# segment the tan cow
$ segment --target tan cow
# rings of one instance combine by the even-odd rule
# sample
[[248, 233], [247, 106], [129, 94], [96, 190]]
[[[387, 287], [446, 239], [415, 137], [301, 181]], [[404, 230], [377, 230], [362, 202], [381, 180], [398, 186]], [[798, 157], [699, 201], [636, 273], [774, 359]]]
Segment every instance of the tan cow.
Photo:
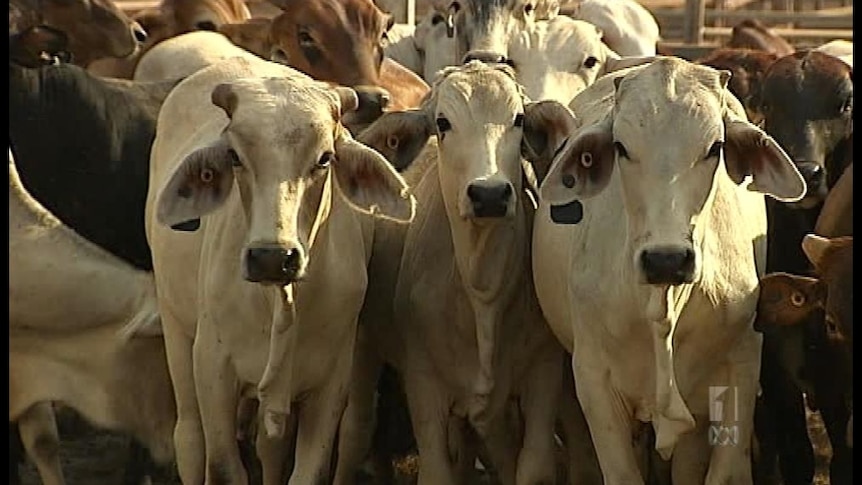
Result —
[[138, 23], [132, 20], [111, 0], [95, 0], [91, 1], [73, 0], [47, 0], [43, 1], [29, 0], [12, 0], [10, 4], [10, 33], [17, 34], [38, 26], [46, 27], [60, 33], [64, 34], [66, 43], [65, 49], [71, 56], [71, 61], [80, 66], [85, 67], [93, 60], [104, 57], [122, 58], [134, 54], [147, 38], [147, 34]]
[[[236, 442], [236, 417], [239, 397], [258, 398], [261, 402], [257, 452], [263, 466], [264, 484], [284, 484], [283, 461], [287, 457], [295, 463], [289, 484], [315, 484], [326, 478], [332, 443], [345, 402], [358, 314], [364, 298], [373, 224], [367, 212], [403, 221], [411, 220], [415, 204], [403, 181], [379, 154], [353, 140], [339, 122], [343, 114], [357, 108], [357, 94], [350, 88], [332, 88], [287, 67], [254, 58], [229, 59], [203, 69], [182, 81], [171, 93], [162, 107], [152, 153], [146, 216], [147, 237], [152, 249], [159, 305], [178, 408], [178, 421], [174, 436], [182, 482], [188, 483], [247, 483]], [[293, 431], [297, 432], [295, 453], [283, 448]]]
[[9, 315], [9, 422], [17, 422], [25, 449], [33, 460], [44, 485], [65, 484], [59, 458], [59, 438], [51, 402], [57, 402], [74, 409], [96, 426], [129, 433], [146, 445], [159, 463], [169, 463], [173, 457], [171, 434], [175, 421], [175, 412], [158, 315], [152, 274], [135, 269], [76, 234], [34, 199], [22, 185], [9, 152], [9, 240], [10, 244]]
[[[407, 228], [379, 222], [369, 277], [371, 284], [361, 322], [352, 394], [342, 427], [336, 483], [346, 483], [363, 455], [361, 436], [367, 425], [380, 358], [395, 366], [402, 375], [419, 452], [419, 484], [477, 483], [470, 473], [476, 453], [465, 438], [470, 428], [476, 431], [487, 449], [485, 465], [494, 467], [504, 485], [553, 482], [553, 435], [563, 356], [539, 312], [530, 281], [529, 242], [533, 206], [527, 194], [521, 152], [548, 156], [569, 132], [574, 120], [566, 107], [552, 101], [528, 103], [509, 66], [491, 66], [476, 61], [442, 71], [429, 98], [419, 110], [386, 114], [360, 135], [360, 140], [386, 154], [395, 166], [406, 167], [405, 177], [417, 196], [417, 216]], [[508, 428], [505, 412], [510, 402], [517, 402], [524, 434]]]
[[651, 63], [607, 75], [575, 97], [570, 106], [581, 124], [557, 155], [541, 187], [533, 239], [534, 280], [542, 310], [559, 341], [571, 352], [576, 391], [588, 424], [606, 484], [643, 484], [632, 443], [637, 422], [652, 423], [656, 436], [655, 449], [671, 464], [673, 483], [751, 484], [750, 443], [760, 363], [761, 336], [752, 329], [758, 297], [758, 281], [765, 268], [766, 214], [763, 193], [785, 202], [801, 199], [806, 184], [788, 156], [772, 138], [746, 120], [744, 108], [727, 90], [729, 73], [674, 58], [660, 58]]

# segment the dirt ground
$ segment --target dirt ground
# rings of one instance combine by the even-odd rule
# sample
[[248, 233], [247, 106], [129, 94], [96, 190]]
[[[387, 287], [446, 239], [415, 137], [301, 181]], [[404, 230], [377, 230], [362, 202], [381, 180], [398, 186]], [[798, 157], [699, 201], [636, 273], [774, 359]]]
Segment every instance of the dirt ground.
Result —
[[[61, 422], [60, 432], [62, 441], [61, 450], [61, 459], [67, 485], [118, 485], [122, 483], [124, 466], [128, 457], [129, 440], [118, 434], [98, 431], [74, 423], [63, 427]], [[828, 468], [831, 450], [825, 428], [818, 413], [808, 412], [809, 433], [815, 446], [816, 470], [814, 485], [829, 485]], [[22, 485], [40, 485], [41, 481], [33, 465], [29, 462], [20, 466]], [[152, 485], [182, 485], [176, 477], [158, 481], [154, 480]], [[400, 477], [397, 485], [405, 485], [416, 482], [410, 476]]]

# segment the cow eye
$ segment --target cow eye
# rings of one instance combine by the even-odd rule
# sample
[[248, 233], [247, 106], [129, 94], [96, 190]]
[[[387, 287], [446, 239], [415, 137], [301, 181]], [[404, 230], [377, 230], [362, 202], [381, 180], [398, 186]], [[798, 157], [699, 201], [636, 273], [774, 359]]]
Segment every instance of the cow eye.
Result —
[[438, 130], [439, 133], [443, 133], [450, 130], [451, 129], [451, 125], [449, 121], [449, 120], [444, 117], [439, 117], [436, 119], [436, 123]]
[[328, 151], [323, 153], [317, 163], [317, 168], [326, 168], [330, 165], [334, 158], [334, 152]]
[[242, 167], [242, 164], [238, 155], [236, 151], [232, 149], [228, 149], [228, 155], [231, 160], [232, 166], [238, 168]]
[[514, 126], [517, 127], [522, 127], [524, 123], [524, 114], [522, 113], [518, 113], [515, 118], [514, 121]]
[[445, 17], [441, 14], [439, 13], [435, 13], [432, 17], [431, 21], [432, 25], [437, 25], [445, 21]]
[[844, 102], [842, 105], [841, 110], [842, 113], [848, 113], [852, 112], [853, 102], [852, 95], [850, 95]]
[[710, 148], [706, 156], [708, 158], [719, 157], [724, 143], [720, 141], [716, 141]]
[[598, 62], [597, 58], [593, 56], [588, 56], [590, 57], [587, 57], [584, 63], [585, 67], [590, 68], [594, 67], [597, 63]]
[[313, 38], [308, 32], [304, 31], [299, 31], [298, 35], [298, 39], [301, 45], [305, 45], [314, 44], [314, 40]]
[[629, 157], [627, 151], [622, 143], [618, 141], [614, 141], [614, 147], [616, 151], [618, 156], [624, 158], [628, 159]]

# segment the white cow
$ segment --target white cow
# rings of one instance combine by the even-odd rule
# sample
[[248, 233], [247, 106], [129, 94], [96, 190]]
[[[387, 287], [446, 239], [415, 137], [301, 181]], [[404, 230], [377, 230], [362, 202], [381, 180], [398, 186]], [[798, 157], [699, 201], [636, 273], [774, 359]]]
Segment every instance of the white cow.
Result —
[[[505, 485], [553, 482], [553, 433], [558, 395], [561, 388], [562, 353], [541, 316], [530, 281], [529, 242], [534, 207], [527, 195], [521, 152], [549, 157], [573, 127], [574, 120], [566, 107], [553, 101], [528, 103], [508, 66], [491, 66], [476, 61], [442, 71], [430, 97], [419, 110], [385, 114], [360, 136], [361, 141], [387, 154], [397, 167], [416, 159], [404, 173], [417, 198], [417, 216], [407, 228], [379, 222], [370, 274], [375, 279], [362, 315], [353, 391], [345, 418], [369, 416], [375, 381], [374, 359], [388, 360], [402, 374], [419, 452], [419, 484], [476, 483], [469, 475], [475, 453], [466, 445], [464, 432], [473, 427], [487, 447], [487, 457]], [[524, 432], [512, 432], [505, 417], [508, 404], [517, 401]], [[361, 451], [339, 448], [340, 457], [361, 458]], [[435, 133], [437, 142], [425, 143]], [[370, 357], [360, 352], [378, 353]]]
[[614, 51], [623, 57], [636, 56], [655, 56], [657, 43], [661, 40], [658, 23], [652, 14], [648, 10], [635, 0], [583, 0], [577, 5], [573, 17], [594, 24], [602, 30], [604, 42]]
[[[543, 311], [559, 341], [571, 352], [577, 394], [587, 419], [606, 485], [643, 483], [632, 444], [636, 421], [652, 423], [656, 434], [656, 449], [664, 459], [672, 458], [673, 483], [751, 484], [750, 443], [760, 363], [761, 336], [753, 331], [759, 279], [765, 266], [766, 217], [763, 193], [785, 202], [802, 198], [806, 186], [792, 162], [772, 138], [746, 120], [742, 105], [727, 91], [728, 73], [674, 58], [660, 58], [650, 64], [608, 74], [580, 94], [569, 104], [581, 124], [561, 149], [542, 184], [533, 240], [534, 281]], [[748, 188], [738, 185], [752, 176]]]
[[130, 433], [148, 447], [156, 461], [165, 464], [174, 458], [171, 434], [175, 421], [175, 412], [156, 306], [155, 289], [152, 274], [136, 269], [86, 240], [66, 226], [30, 195], [21, 182], [9, 152], [9, 285], [9, 423], [17, 422], [25, 449], [34, 462], [43, 483], [53, 485], [65, 484], [59, 458], [59, 440], [52, 402], [57, 402], [72, 408], [98, 427]]
[[142, 56], [135, 70], [133, 80], [138, 81], [158, 81], [183, 78], [205, 67], [216, 63], [228, 58], [237, 57], [253, 60], [260, 59], [255, 54], [234, 44], [223, 34], [210, 31], [195, 31], [170, 38], [156, 45]]
[[[332, 88], [288, 67], [257, 59], [230, 59], [201, 70], [179, 83], [162, 105], [153, 147], [145, 223], [152, 253], [168, 358], [178, 406], [178, 421], [174, 436], [182, 482], [188, 483], [247, 483], [237, 447], [235, 419], [239, 397], [259, 399], [262, 420], [256, 446], [266, 484], [284, 484], [282, 458], [296, 459], [289, 485], [315, 484], [326, 478], [332, 443], [345, 403], [358, 313], [366, 292], [366, 263], [370, 255], [373, 220], [362, 213], [372, 213], [402, 221], [411, 219], [415, 204], [404, 183], [379, 154], [354, 141], [339, 122], [342, 114], [357, 108], [357, 94], [350, 88]], [[283, 449], [293, 430], [297, 431], [295, 453]]]

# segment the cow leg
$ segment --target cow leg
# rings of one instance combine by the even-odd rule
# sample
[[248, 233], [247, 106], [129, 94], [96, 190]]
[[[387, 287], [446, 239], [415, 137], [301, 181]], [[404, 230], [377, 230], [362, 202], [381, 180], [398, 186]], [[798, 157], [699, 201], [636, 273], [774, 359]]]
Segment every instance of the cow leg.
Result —
[[347, 404], [338, 433], [338, 455], [333, 485], [350, 485], [354, 483], [356, 474], [370, 450], [375, 424], [375, 392], [382, 368], [382, 362], [368, 340], [366, 332], [361, 326], [358, 331], [354, 354], [354, 360]]
[[505, 411], [501, 410], [488, 424], [487, 429], [481, 438], [489, 459], [496, 474], [497, 480], [501, 485], [515, 485], [516, 468], [518, 461], [518, 448], [514, 438], [514, 431], [510, 427], [505, 416]]
[[284, 436], [270, 438], [262, 427], [258, 431], [255, 444], [256, 452], [261, 464], [262, 480], [262, 485], [283, 485], [286, 480], [286, 461], [293, 451], [290, 446], [292, 439], [292, 434], [287, 429]]
[[34, 463], [44, 485], [64, 485], [65, 483], [59, 456], [59, 434], [53, 408], [51, 402], [41, 402], [35, 404], [26, 410], [18, 419], [18, 426], [24, 448]]
[[[517, 460], [516, 485], [525, 485], [554, 484], [555, 473], [553, 435], [561, 392], [560, 385], [562, 374], [560, 364], [561, 359], [553, 358], [542, 361], [526, 376], [520, 398], [520, 406], [524, 424], [524, 432], [521, 450]], [[555, 352], [550, 355], [557, 356]]]
[[248, 483], [247, 473], [242, 463], [237, 442], [237, 412], [239, 401], [239, 381], [229, 357], [219, 344], [212, 330], [219, 327], [216, 321], [201, 318], [198, 325], [198, 334], [193, 347], [195, 387], [199, 401], [200, 415], [202, 419], [205, 448], [205, 484], [210, 485], [235, 484], [244, 485]]
[[[673, 454], [671, 458], [671, 483], [704, 483], [710, 464], [710, 458], [712, 450], [707, 436], [709, 425], [708, 418], [696, 419], [697, 424], [695, 428], [682, 435], [674, 448]], [[724, 483], [733, 484], [738, 482], [731, 481]]]
[[168, 367], [174, 391], [177, 411], [177, 420], [173, 434], [178, 473], [182, 483], [188, 485], [199, 485], [204, 483], [204, 466], [205, 462], [204, 441], [193, 374], [193, 340], [187, 337], [181, 330], [181, 324], [174, 319], [168, 309], [160, 307]]
[[595, 449], [585, 417], [579, 401], [576, 397], [571, 365], [564, 363], [563, 374], [563, 385], [561, 389], [558, 416], [568, 464], [568, 485], [587, 485], [601, 483], [602, 477]]
[[411, 372], [408, 366], [404, 374], [404, 381], [413, 430], [416, 438], [419, 457], [419, 468], [417, 485], [449, 485], [457, 483], [449, 456], [447, 430], [449, 425], [450, 403], [447, 395], [439, 385], [435, 376], [420, 372]]
[[851, 449], [847, 447], [846, 440], [847, 423], [849, 419], [849, 412], [842, 396], [824, 396], [826, 399], [818, 399], [820, 413], [827, 431], [833, 451], [830, 466], [830, 485], [843, 485], [852, 483], [853, 458]]
[[[300, 404], [295, 461], [296, 465], [289, 481], [289, 485], [316, 485], [320, 483], [328, 483], [329, 479], [331, 457], [336, 433], [347, 403], [347, 384], [350, 371], [350, 360], [345, 366], [340, 362], [336, 364], [336, 370], [322, 389], [312, 394]], [[352, 353], [348, 356], [352, 359]]]
[[641, 475], [632, 442], [632, 417], [621, 395], [612, 388], [609, 382], [610, 369], [598, 367], [594, 364], [603, 360], [600, 355], [592, 355], [588, 350], [581, 353], [576, 343], [575, 353], [572, 358], [572, 365], [577, 396], [585, 415], [595, 447], [598, 460], [603, 476], [605, 485], [643, 485], [644, 481]]

